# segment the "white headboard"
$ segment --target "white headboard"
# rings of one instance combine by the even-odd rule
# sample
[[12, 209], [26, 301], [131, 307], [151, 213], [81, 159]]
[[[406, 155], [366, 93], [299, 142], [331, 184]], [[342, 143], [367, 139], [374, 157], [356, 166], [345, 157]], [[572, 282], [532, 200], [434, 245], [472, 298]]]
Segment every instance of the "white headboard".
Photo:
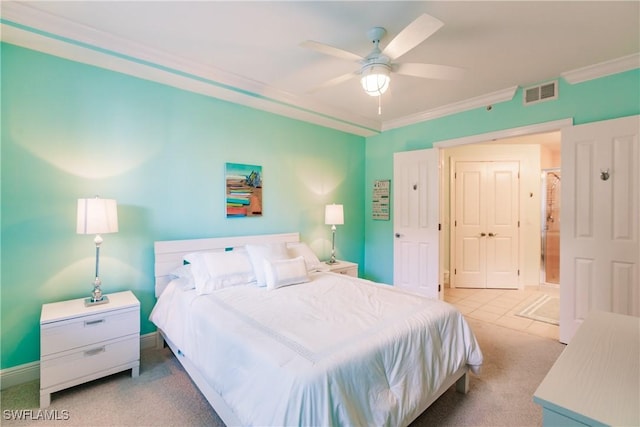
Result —
[[157, 298], [160, 295], [171, 279], [169, 274], [175, 269], [183, 264], [183, 256], [188, 253], [203, 251], [223, 251], [241, 247], [247, 244], [261, 244], [281, 242], [290, 243], [299, 241], [299, 233], [294, 233], [244, 236], [183, 240], [163, 241], [156, 241], [154, 244], [154, 250], [155, 262], [154, 266], [155, 284], [155, 293]]

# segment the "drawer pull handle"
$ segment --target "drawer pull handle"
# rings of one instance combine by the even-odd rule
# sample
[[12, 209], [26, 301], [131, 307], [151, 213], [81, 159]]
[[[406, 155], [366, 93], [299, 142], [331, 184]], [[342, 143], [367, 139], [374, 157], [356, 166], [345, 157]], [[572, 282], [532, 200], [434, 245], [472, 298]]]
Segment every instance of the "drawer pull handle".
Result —
[[85, 326], [92, 326], [100, 324], [105, 322], [105, 319], [98, 319], [100, 320], [85, 321]]
[[102, 347], [90, 350], [84, 352], [85, 357], [88, 357], [96, 355], [105, 351], [105, 347], [103, 345]]

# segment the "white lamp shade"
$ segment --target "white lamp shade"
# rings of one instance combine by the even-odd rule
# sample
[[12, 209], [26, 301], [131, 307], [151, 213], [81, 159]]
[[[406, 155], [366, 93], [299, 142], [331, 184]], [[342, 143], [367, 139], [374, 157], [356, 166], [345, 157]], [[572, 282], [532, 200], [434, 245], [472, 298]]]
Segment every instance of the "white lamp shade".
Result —
[[101, 234], [118, 232], [117, 204], [115, 199], [102, 199], [97, 197], [89, 199], [78, 199], [77, 210], [77, 234]]
[[361, 85], [366, 93], [371, 96], [379, 96], [386, 92], [389, 86], [390, 81], [389, 70], [387, 67], [379, 65], [372, 65], [362, 72]]
[[325, 210], [325, 224], [330, 225], [340, 225], [344, 224], [343, 205], [339, 204], [332, 204], [330, 205], [326, 205]]

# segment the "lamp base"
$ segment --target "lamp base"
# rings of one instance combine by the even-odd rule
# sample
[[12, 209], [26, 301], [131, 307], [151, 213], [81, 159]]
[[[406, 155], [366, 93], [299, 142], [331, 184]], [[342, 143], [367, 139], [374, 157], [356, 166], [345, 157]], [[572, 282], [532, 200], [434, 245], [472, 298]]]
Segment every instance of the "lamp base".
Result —
[[85, 307], [87, 307], [104, 304], [109, 303], [109, 300], [107, 296], [101, 296], [103, 297], [99, 300], [95, 300], [91, 297], [85, 299], [84, 302]]
[[334, 253], [332, 253], [331, 257], [326, 262], [326, 264], [333, 265], [338, 263], [338, 261], [337, 261]]

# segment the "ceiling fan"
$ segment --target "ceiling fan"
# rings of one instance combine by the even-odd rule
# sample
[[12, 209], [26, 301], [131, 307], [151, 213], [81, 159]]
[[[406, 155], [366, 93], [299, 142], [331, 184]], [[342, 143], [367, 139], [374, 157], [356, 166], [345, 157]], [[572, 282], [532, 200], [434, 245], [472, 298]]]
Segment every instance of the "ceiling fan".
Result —
[[422, 14], [393, 38], [382, 51], [379, 46], [380, 41], [386, 34], [386, 30], [381, 27], [374, 27], [367, 32], [368, 39], [374, 44], [373, 50], [365, 57], [353, 53], [348, 51], [315, 41], [304, 41], [301, 46], [321, 53], [339, 58], [358, 62], [361, 66], [358, 70], [329, 80], [314, 88], [312, 92], [342, 83], [352, 78], [360, 76], [362, 86], [365, 92], [372, 96], [381, 96], [389, 87], [391, 73], [431, 79], [458, 80], [464, 76], [464, 69], [450, 66], [420, 63], [399, 63], [394, 61], [428, 38], [443, 26], [443, 22], [427, 14]]

